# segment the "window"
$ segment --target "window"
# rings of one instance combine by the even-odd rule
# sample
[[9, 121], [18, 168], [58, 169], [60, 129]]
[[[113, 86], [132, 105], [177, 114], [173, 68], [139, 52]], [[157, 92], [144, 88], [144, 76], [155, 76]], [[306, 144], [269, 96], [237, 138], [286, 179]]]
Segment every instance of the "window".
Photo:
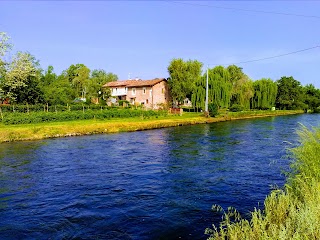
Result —
[[127, 93], [127, 87], [125, 87], [125, 93]]
[[115, 88], [115, 92], [117, 93], [117, 88]]
[[132, 95], [136, 95], [136, 88], [132, 88]]
[[146, 94], [146, 88], [144, 86], [143, 90], [143, 94]]
[[164, 88], [162, 88], [162, 94], [164, 94]]
[[148, 104], [148, 99], [146, 99], [146, 104]]

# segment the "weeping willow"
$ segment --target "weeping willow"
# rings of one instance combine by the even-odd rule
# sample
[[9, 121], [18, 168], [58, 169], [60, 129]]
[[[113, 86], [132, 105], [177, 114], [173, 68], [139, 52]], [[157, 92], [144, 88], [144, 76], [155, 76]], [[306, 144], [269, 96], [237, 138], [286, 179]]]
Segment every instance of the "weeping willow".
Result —
[[245, 108], [246, 109], [250, 109], [251, 100], [254, 95], [254, 90], [253, 83], [245, 74], [243, 77], [233, 84], [232, 96], [231, 101], [231, 105], [236, 104], [237, 104]]
[[253, 84], [254, 88], [254, 95], [252, 99], [252, 103], [251, 104], [253, 109], [269, 109], [274, 106], [275, 106], [276, 97], [277, 93], [277, 84], [270, 79], [264, 79], [263, 77], [263, 79], [255, 81]]
[[[228, 108], [230, 104], [232, 85], [230, 81], [230, 77], [229, 73], [225, 68], [221, 66], [214, 67], [216, 68], [209, 69], [208, 76], [208, 103], [214, 103], [220, 107], [224, 108]], [[205, 73], [197, 82], [191, 98], [192, 103], [194, 107], [200, 109], [204, 109], [205, 104], [206, 90], [206, 82], [207, 74]]]

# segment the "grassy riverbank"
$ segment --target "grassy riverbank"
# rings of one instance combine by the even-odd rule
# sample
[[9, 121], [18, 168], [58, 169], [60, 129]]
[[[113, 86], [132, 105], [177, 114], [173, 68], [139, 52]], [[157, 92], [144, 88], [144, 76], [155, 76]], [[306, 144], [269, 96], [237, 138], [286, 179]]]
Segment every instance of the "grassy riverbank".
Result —
[[174, 115], [163, 116], [144, 118], [140, 117], [103, 120], [98, 120], [96, 119], [72, 121], [29, 124], [9, 125], [0, 124], [0, 142], [5, 142], [42, 139], [48, 138], [74, 136], [102, 133], [110, 133], [145, 130], [151, 129], [178, 126], [216, 122], [260, 117], [296, 114], [302, 113], [302, 111], [247, 111], [249, 112], [223, 113], [218, 116], [213, 118], [205, 118], [202, 113], [193, 113], [185, 112], [182, 116]]
[[320, 160], [319, 156], [320, 150], [320, 129], [315, 129], [313, 132], [303, 128], [300, 132], [301, 145], [291, 151], [295, 160], [291, 165], [292, 172], [288, 175], [287, 182], [283, 190], [274, 190], [266, 199], [264, 203], [265, 208], [263, 211], [257, 210], [251, 213], [251, 220], [247, 220], [241, 219], [236, 211], [232, 209], [224, 215], [224, 220], [219, 227], [206, 231], [212, 235], [208, 240], [219, 239], [262, 239], [320, 239], [320, 177]]

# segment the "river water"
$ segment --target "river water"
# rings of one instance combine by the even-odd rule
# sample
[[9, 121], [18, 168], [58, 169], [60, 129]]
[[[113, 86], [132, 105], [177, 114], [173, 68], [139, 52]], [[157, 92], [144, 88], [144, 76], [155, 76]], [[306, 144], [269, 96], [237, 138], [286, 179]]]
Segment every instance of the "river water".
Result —
[[164, 239], [207, 239], [204, 230], [213, 224], [218, 224], [221, 219], [221, 214], [211, 212], [212, 204], [218, 204], [225, 208], [232, 206], [238, 209], [245, 218], [254, 207], [263, 206], [263, 201], [273, 185], [283, 186], [285, 178], [282, 171], [288, 171], [289, 159], [285, 158], [287, 149], [298, 144], [296, 131], [301, 123], [307, 126], [320, 126], [320, 115], [304, 114], [292, 116], [271, 117], [260, 119], [244, 120], [125, 133], [53, 139], [39, 141], [21, 142], [0, 144], [0, 239]]

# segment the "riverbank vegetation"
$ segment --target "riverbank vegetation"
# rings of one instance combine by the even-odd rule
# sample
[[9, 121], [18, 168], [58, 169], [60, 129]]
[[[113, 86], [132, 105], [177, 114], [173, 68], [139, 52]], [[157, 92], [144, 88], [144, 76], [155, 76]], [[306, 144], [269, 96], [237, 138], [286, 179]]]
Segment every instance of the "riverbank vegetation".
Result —
[[182, 102], [186, 98], [190, 99], [194, 108], [203, 110], [205, 105], [206, 91], [206, 82], [208, 78], [208, 102], [215, 104], [221, 109], [231, 109], [238, 111], [253, 109], [260, 109], [264, 110], [274, 108], [282, 110], [288, 110], [301, 109], [307, 111], [309, 110], [314, 112], [319, 111], [320, 103], [320, 90], [315, 88], [311, 83], [303, 87], [300, 82], [292, 77], [284, 76], [275, 81], [268, 78], [264, 78], [253, 81], [249, 76], [244, 73], [242, 68], [235, 65], [231, 65], [227, 67], [219, 66], [211, 68], [204, 72], [202, 70], [203, 64], [196, 60], [183, 61], [181, 58], [171, 60], [168, 69], [170, 76], [168, 80], [173, 99], [177, 99], [178, 102]]
[[[292, 77], [284, 76], [275, 81], [268, 78], [253, 80], [243, 72], [242, 68], [235, 65], [225, 66], [216, 66], [203, 72], [203, 63], [196, 60], [185, 60], [178, 58], [170, 62], [167, 69], [169, 74], [168, 83], [174, 103], [180, 106], [187, 97], [191, 101], [193, 110], [198, 112], [204, 111], [205, 105], [206, 80], [208, 76], [209, 92], [208, 99], [210, 104], [214, 104], [219, 109], [229, 109], [233, 111], [254, 110], [252, 109], [265, 110], [275, 108], [281, 110], [292, 110], [319, 111], [320, 103], [320, 90], [315, 88], [311, 83], [303, 87], [300, 82]], [[36, 57], [27, 52], [11, 53], [11, 59], [4, 56], [11, 50], [12, 46], [10, 39], [6, 33], [0, 31], [0, 104], [25, 105], [31, 109], [33, 105], [46, 105], [47, 109], [73, 105], [77, 101], [84, 101], [88, 105], [98, 104], [100, 108], [105, 105], [110, 96], [110, 90], [101, 86], [107, 83], [118, 80], [117, 74], [101, 69], [89, 69], [86, 65], [79, 63], [71, 65], [59, 75], [54, 72], [54, 67], [49, 65], [46, 69], [42, 69]]]
[[29, 140], [34, 140], [61, 137], [76, 136], [94, 134], [112, 133], [144, 130], [168, 127], [208, 123], [227, 121], [250, 118], [256, 118], [272, 116], [276, 116], [302, 113], [302, 111], [296, 110], [282, 110], [270, 111], [256, 110], [258, 111], [236, 112], [220, 112], [218, 116], [213, 118], [206, 118], [202, 113], [190, 112], [185, 112], [182, 116], [178, 115], [168, 114], [148, 116], [142, 115], [138, 117], [101, 119], [95, 118], [83, 120], [74, 120], [59, 122], [53, 122], [31, 123], [27, 124], [5, 125], [4, 123], [0, 123], [0, 142], [7, 142]]
[[6, 125], [19, 124], [26, 124], [48, 122], [59, 122], [76, 120], [97, 119], [99, 120], [117, 118], [128, 118], [137, 117], [146, 118], [163, 116], [167, 116], [167, 111], [163, 111], [141, 110], [137, 109], [131, 110], [132, 109], [111, 108], [113, 109], [101, 110], [86, 110], [55, 112], [39, 112], [17, 113], [10, 113], [2, 114], [1, 118], [1, 122]]
[[[291, 153], [294, 159], [291, 165], [291, 171], [287, 177], [287, 181], [283, 189], [274, 190], [266, 199], [264, 203], [264, 209], [255, 209], [251, 214], [251, 220], [242, 219], [239, 213], [234, 209], [230, 207], [224, 214], [223, 220], [218, 227], [213, 226], [213, 229], [207, 229], [205, 233], [210, 234], [209, 240], [220, 239], [320, 239], [320, 208], [319, 204], [320, 198], [320, 160], [319, 156], [320, 148], [320, 128], [311, 130], [304, 128], [299, 133], [301, 141], [301, 145], [293, 149]], [[223, 211], [221, 207], [217, 206], [213, 206], [213, 210], [218, 211]]]

